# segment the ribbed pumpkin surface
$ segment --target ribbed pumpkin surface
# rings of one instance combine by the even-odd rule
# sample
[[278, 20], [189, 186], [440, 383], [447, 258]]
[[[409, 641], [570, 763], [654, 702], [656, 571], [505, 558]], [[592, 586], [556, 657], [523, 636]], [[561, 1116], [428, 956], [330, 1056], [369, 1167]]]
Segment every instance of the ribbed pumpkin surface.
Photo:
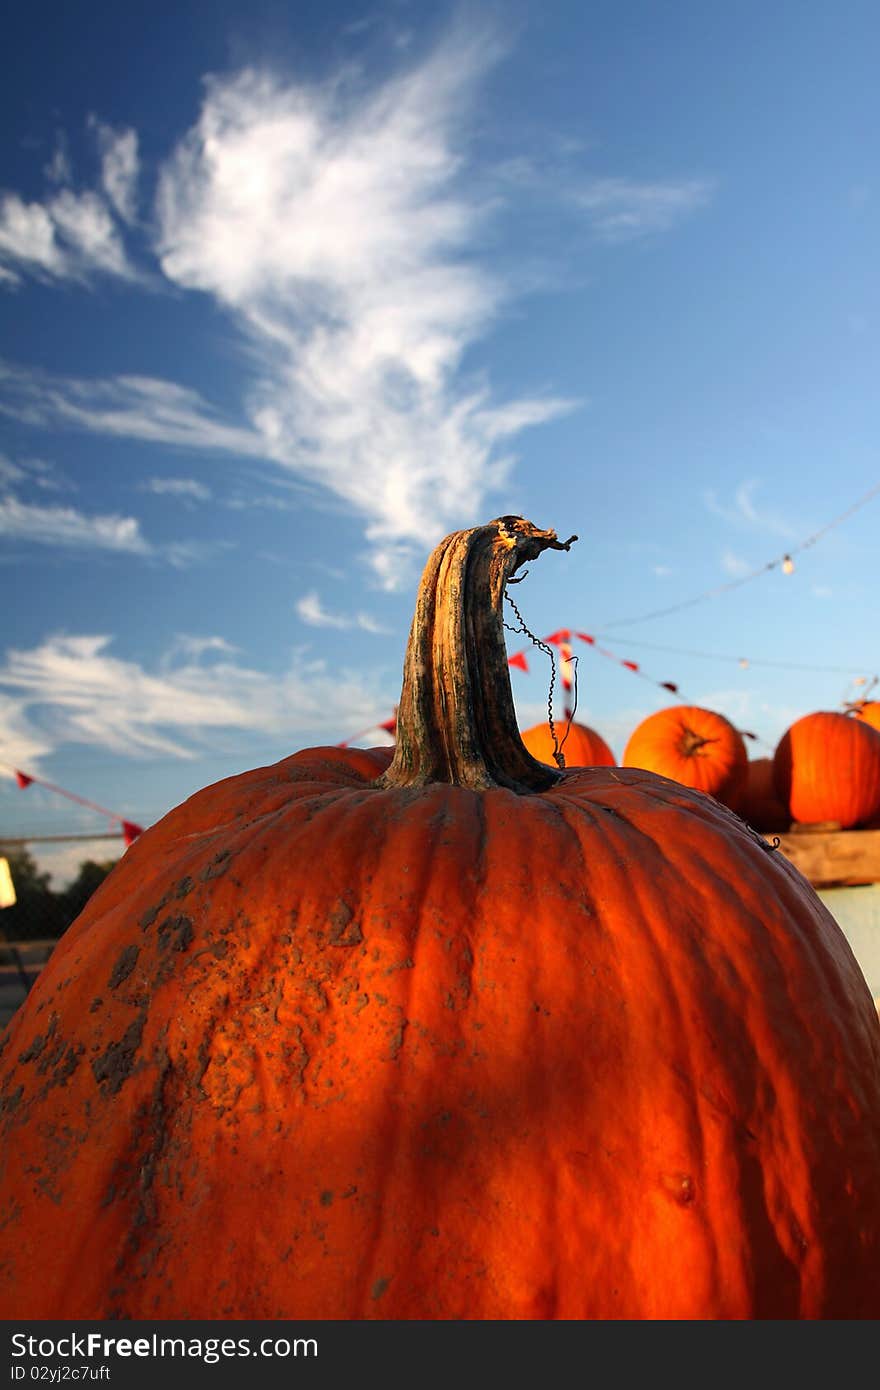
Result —
[[746, 783], [748, 757], [742, 736], [725, 717], [713, 711], [692, 705], [670, 707], [656, 712], [642, 721], [632, 733], [625, 748], [622, 760], [624, 766], [644, 768], [711, 795], [738, 810]]
[[558, 772], [530, 758], [517, 733], [501, 619], [504, 587], [518, 566], [567, 543], [517, 517], [446, 537], [427, 564], [409, 642], [394, 753], [313, 749], [202, 791], [138, 838], [61, 942], [4, 1037], [0, 1093], [0, 1304], [7, 1319], [586, 1319], [877, 1318], [880, 1313], [880, 1023], [862, 974], [840, 929], [798, 872], [717, 801], [648, 772], [616, 768]]
[[880, 733], [865, 722], [837, 712], [815, 712], [798, 719], [784, 734], [774, 754], [774, 777], [779, 798], [789, 807], [793, 820], [804, 823], [836, 822], [844, 829], [856, 826], [880, 813]]
[[417, 795], [368, 787], [389, 755], [308, 752], [200, 793], [137, 841], [55, 952], [6, 1039], [1, 1303], [8, 1318], [719, 1318], [880, 1316], [880, 1055], [880, 1030], [868, 991], [840, 930], [793, 869], [714, 803], [639, 771], [573, 772], [541, 797], [437, 786]]

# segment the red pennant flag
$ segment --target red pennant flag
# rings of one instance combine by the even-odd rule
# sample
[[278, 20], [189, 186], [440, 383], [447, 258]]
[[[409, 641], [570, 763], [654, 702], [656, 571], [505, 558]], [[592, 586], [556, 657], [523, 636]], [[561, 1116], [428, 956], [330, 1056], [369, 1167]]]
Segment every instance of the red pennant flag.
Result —
[[545, 639], [547, 643], [559, 646], [570, 641], [571, 633], [569, 629], [562, 629], [552, 634]]
[[529, 669], [528, 666], [526, 656], [524, 652], [520, 652], [509, 658], [508, 662], [509, 666], [515, 667], [527, 673]]
[[20, 771], [16, 770], [14, 774], [19, 788], [24, 789], [31, 785], [34, 779]]
[[625, 668], [629, 669], [634, 672], [639, 672], [639, 667], [637, 663], [627, 660], [622, 660], [621, 663]]
[[393, 735], [396, 733], [396, 716], [394, 716], [378, 725], [378, 728]]
[[579, 639], [591, 645], [595, 645], [595, 638], [591, 635], [580, 632], [576, 633], [576, 635]]
[[564, 641], [559, 645], [560, 655], [560, 671], [563, 688], [567, 691], [571, 691], [573, 687], [572, 676], [571, 674], [572, 668], [571, 664], [573, 655], [571, 647]]
[[131, 845], [136, 838], [143, 833], [143, 828], [135, 823], [123, 819], [121, 822], [123, 836], [126, 846]]

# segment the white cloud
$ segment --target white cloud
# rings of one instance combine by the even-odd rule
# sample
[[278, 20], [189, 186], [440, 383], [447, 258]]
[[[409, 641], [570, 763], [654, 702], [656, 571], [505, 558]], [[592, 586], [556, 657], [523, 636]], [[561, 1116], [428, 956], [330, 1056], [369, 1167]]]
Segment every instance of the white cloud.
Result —
[[[37, 426], [64, 425], [183, 447], [218, 449], [271, 461], [310, 486], [321, 486], [365, 519], [372, 567], [382, 586], [394, 588], [409, 561], [454, 526], [469, 524], [505, 485], [516, 462], [510, 441], [582, 404], [543, 394], [505, 401], [494, 398], [487, 380], [464, 375], [465, 354], [493, 328], [515, 289], [482, 253], [489, 217], [518, 184], [476, 169], [465, 139], [473, 92], [503, 48], [496, 35], [459, 29], [425, 58], [371, 88], [354, 65], [321, 86], [292, 81], [254, 69], [207, 80], [200, 117], [160, 170], [154, 222], [156, 249], [164, 275], [177, 286], [211, 295], [227, 312], [247, 341], [251, 379], [243, 397], [247, 426], [224, 421], [195, 392], [144, 376], [89, 382], [0, 371], [1, 409]], [[64, 188], [44, 205], [8, 198], [0, 222], [0, 253], [6, 248], [7, 278], [26, 268], [45, 278], [106, 272], [132, 275], [110, 209], [133, 220], [139, 161], [136, 132], [111, 128], [92, 117], [102, 154], [102, 195]], [[582, 179], [552, 193], [588, 220], [598, 236], [613, 240], [664, 230], [710, 197], [707, 180]]]
[[234, 656], [241, 650], [226, 639], [218, 636], [200, 637], [187, 634], [178, 634], [169, 649], [162, 658], [162, 670], [170, 669], [179, 664], [184, 666], [196, 663], [210, 654], [225, 656]]
[[65, 259], [70, 273], [98, 271], [123, 277], [131, 274], [123, 246], [108, 208], [97, 193], [86, 191], [78, 194], [65, 187], [48, 203], [48, 212], [65, 246]]
[[41, 490], [56, 491], [65, 491], [70, 489], [70, 483], [60, 475], [55, 467], [45, 460], [34, 457], [25, 458], [15, 461], [0, 453], [0, 489], [4, 489], [13, 484], [27, 483]]
[[297, 601], [295, 605], [296, 612], [303, 621], [311, 626], [326, 628], [345, 629], [358, 628], [379, 635], [388, 635], [388, 630], [368, 614], [361, 612], [349, 615], [333, 614], [325, 609], [317, 592], [312, 590]]
[[753, 571], [755, 566], [726, 548], [721, 557], [721, 566], [725, 573], [734, 577], [743, 577]]
[[513, 460], [495, 456], [496, 443], [571, 408], [558, 398], [491, 403], [486, 387], [464, 386], [457, 373], [465, 350], [492, 325], [505, 293], [499, 282], [466, 255], [485, 224], [483, 196], [465, 191], [458, 125], [476, 78], [493, 56], [490, 45], [458, 39], [372, 94], [353, 94], [340, 84], [325, 89], [285, 84], [252, 70], [209, 82], [201, 117], [162, 172], [158, 203], [161, 267], [173, 282], [212, 294], [234, 312], [260, 354], [263, 370], [250, 395], [251, 415], [268, 455], [309, 480], [323, 484], [367, 517], [375, 569], [389, 587], [414, 541], [422, 549], [449, 528], [479, 514], [485, 495], [502, 485]]
[[573, 190], [571, 195], [575, 204], [586, 216], [594, 232], [603, 240], [617, 242], [666, 231], [678, 221], [706, 204], [714, 189], [711, 181], [699, 179], [642, 181], [621, 177], [592, 178]]
[[18, 270], [28, 271], [39, 278], [86, 280], [96, 272], [129, 278], [133, 272], [107, 206], [97, 194], [89, 191], [77, 193], [68, 188], [63, 188], [46, 203], [25, 203], [16, 193], [7, 193], [0, 200], [0, 258], [13, 264], [6, 267], [7, 274], [15, 275]]
[[[129, 757], [161, 754], [183, 759], [196, 757], [210, 732], [231, 731], [279, 736], [301, 747], [303, 735], [321, 731], [320, 741], [340, 741], [371, 722], [387, 718], [392, 702], [376, 683], [319, 661], [308, 661], [302, 652], [293, 652], [287, 674], [265, 673], [234, 662], [232, 650], [223, 638], [177, 638], [171, 652], [156, 674], [111, 654], [111, 639], [104, 635], [57, 635], [28, 650], [9, 650], [0, 669], [0, 749], [6, 764], [34, 769], [38, 759], [65, 742], [85, 743]], [[207, 652], [217, 659], [204, 661]]]
[[11, 496], [0, 497], [0, 535], [9, 539], [76, 548], [100, 549], [144, 555], [151, 552], [151, 548], [141, 534], [138, 520], [116, 515], [88, 515], [69, 507], [43, 507], [26, 504]]
[[211, 489], [196, 480], [185, 478], [158, 478], [154, 477], [147, 480], [143, 486], [145, 490], [158, 495], [168, 495], [187, 498], [197, 501], [207, 501], [211, 499]]
[[15, 192], [5, 192], [0, 199], [0, 283], [13, 284], [20, 280], [19, 272], [27, 272], [42, 280], [71, 280], [87, 283], [97, 273], [131, 280], [137, 275], [129, 261], [111, 210], [112, 205], [123, 220], [132, 221], [135, 210], [135, 188], [138, 170], [137, 137], [133, 130], [116, 131], [93, 119], [102, 155], [102, 181], [106, 197], [96, 190], [75, 191], [65, 135], [59, 134], [53, 158], [43, 172], [56, 190], [43, 201], [26, 202]]
[[90, 123], [96, 132], [102, 163], [102, 186], [110, 202], [120, 217], [126, 222], [133, 222], [137, 213], [137, 183], [139, 172], [138, 137], [132, 128], [117, 129], [103, 123], [92, 115]]
[[10, 768], [34, 769], [40, 760], [50, 754], [54, 746], [52, 738], [45, 735], [30, 718], [20, 700], [0, 690], [0, 773], [8, 772]]
[[765, 509], [759, 509], [756, 503], [755, 495], [762, 485], [756, 478], [741, 482], [735, 490], [733, 506], [721, 504], [714, 490], [708, 490], [704, 495], [705, 505], [710, 512], [735, 525], [747, 524], [751, 528], [759, 530], [791, 540], [795, 538], [796, 531], [789, 522]]
[[26, 204], [16, 193], [7, 193], [0, 200], [0, 256], [36, 273], [61, 276], [66, 273], [66, 259], [56, 239], [56, 229], [48, 210], [39, 203]]
[[72, 168], [69, 154], [67, 138], [63, 131], [58, 131], [56, 138], [56, 146], [50, 161], [44, 168], [45, 177], [53, 184], [68, 184], [72, 182]]
[[89, 431], [206, 451], [230, 452], [246, 456], [265, 456], [264, 440], [253, 430], [227, 422], [198, 393], [165, 380], [139, 376], [121, 376], [103, 380], [67, 378], [36, 371], [28, 371], [0, 362], [0, 389], [5, 403], [0, 402], [0, 412], [41, 427], [75, 426]]

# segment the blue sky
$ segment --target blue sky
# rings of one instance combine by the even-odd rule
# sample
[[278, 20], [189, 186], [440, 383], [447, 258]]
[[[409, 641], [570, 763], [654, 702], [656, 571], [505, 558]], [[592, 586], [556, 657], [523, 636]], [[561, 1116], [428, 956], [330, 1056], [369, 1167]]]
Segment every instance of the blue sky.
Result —
[[[28, 4], [7, 18], [0, 163], [0, 550], [6, 597], [0, 654], [0, 765], [27, 770], [146, 826], [202, 785], [312, 744], [337, 742], [392, 714], [420, 567], [444, 533], [514, 511], [580, 539], [568, 555], [545, 555], [516, 595], [538, 637], [566, 627], [598, 636], [609, 658], [577, 641], [579, 715], [620, 753], [637, 721], [673, 700], [662, 680], [756, 734], [752, 755], [768, 753], [790, 722], [813, 709], [836, 709], [880, 670], [874, 572], [880, 496], [823, 530], [880, 483], [880, 336], [877, 9], [873, 3], [740, 3], [368, 4]], [[0, 836], [106, 830], [101, 815], [0, 777]], [[549, 663], [536, 651], [511, 679], [523, 727], [545, 710]], [[38, 853], [59, 878], [88, 853], [119, 852], [110, 841]], [[796, 565], [734, 584], [792, 550]]]

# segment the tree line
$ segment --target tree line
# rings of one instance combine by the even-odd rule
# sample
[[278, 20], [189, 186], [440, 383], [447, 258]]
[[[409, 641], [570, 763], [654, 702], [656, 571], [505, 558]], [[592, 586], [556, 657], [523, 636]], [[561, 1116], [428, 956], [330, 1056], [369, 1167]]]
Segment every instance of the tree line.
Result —
[[97, 862], [90, 859], [80, 863], [76, 878], [62, 890], [54, 891], [51, 886], [51, 875], [47, 872], [41, 872], [29, 851], [21, 847], [3, 852], [8, 862], [16, 897], [15, 905], [0, 909], [0, 939], [8, 941], [23, 941], [59, 938], [82, 911], [91, 896], [114, 866], [116, 861]]

